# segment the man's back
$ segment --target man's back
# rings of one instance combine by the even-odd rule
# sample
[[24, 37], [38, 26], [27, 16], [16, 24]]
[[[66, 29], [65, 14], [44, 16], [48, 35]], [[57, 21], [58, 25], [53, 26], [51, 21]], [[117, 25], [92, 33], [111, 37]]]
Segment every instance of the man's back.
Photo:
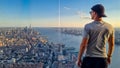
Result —
[[83, 35], [89, 37], [87, 48], [86, 55], [88, 57], [107, 57], [106, 52], [106, 46], [105, 45], [110, 35], [113, 35], [113, 31], [114, 31], [113, 27], [109, 24], [102, 21], [98, 22], [100, 21], [92, 21], [94, 22], [87, 24], [85, 27], [85, 31], [84, 29], [85, 33], [84, 34], [86, 35]]

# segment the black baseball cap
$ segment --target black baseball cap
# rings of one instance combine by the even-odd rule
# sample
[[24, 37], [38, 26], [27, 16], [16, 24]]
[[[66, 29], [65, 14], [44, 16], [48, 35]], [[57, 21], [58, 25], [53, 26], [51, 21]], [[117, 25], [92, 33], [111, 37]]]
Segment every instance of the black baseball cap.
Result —
[[100, 17], [107, 17], [104, 13], [105, 11], [104, 6], [101, 4], [97, 4], [95, 5], [90, 9], [96, 12]]

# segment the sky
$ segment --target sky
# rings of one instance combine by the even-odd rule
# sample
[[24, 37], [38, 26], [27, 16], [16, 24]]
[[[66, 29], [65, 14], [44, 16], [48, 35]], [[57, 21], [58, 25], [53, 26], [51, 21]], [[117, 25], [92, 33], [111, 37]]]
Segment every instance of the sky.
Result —
[[33, 27], [84, 27], [84, 25], [92, 21], [90, 17], [90, 16], [89, 12], [91, 11], [91, 7], [96, 4], [100, 4], [104, 5], [105, 9], [105, 14], [108, 16], [105, 18], [103, 18], [103, 20], [109, 23], [115, 27], [120, 27], [120, 0], [114, 1], [116, 0], [0, 0], [0, 27], [23, 27], [31, 25]]

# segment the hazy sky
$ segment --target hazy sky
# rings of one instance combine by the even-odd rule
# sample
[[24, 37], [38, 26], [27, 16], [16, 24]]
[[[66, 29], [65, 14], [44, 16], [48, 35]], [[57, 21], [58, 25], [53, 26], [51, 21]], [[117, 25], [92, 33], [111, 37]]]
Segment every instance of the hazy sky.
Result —
[[106, 10], [105, 14], [109, 17], [103, 19], [105, 20], [105, 21], [111, 24], [115, 27], [120, 27], [120, 0], [114, 1], [116, 0], [0, 0], [0, 27], [20, 27], [29, 26], [30, 24], [34, 27], [59, 27], [57, 26], [66, 27], [83, 27], [84, 25], [85, 24], [91, 22], [89, 11], [91, 11], [90, 7], [91, 8], [94, 5], [99, 3], [104, 5]]

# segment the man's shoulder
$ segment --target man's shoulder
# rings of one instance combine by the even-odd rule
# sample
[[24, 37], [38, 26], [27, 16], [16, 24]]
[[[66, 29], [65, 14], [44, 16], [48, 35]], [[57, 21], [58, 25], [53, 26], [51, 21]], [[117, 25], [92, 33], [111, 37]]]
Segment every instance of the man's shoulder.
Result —
[[85, 27], [91, 27], [93, 24], [93, 22], [90, 22], [86, 24]]
[[113, 27], [110, 23], [104, 22], [106, 27], [112, 28], [113, 30]]

